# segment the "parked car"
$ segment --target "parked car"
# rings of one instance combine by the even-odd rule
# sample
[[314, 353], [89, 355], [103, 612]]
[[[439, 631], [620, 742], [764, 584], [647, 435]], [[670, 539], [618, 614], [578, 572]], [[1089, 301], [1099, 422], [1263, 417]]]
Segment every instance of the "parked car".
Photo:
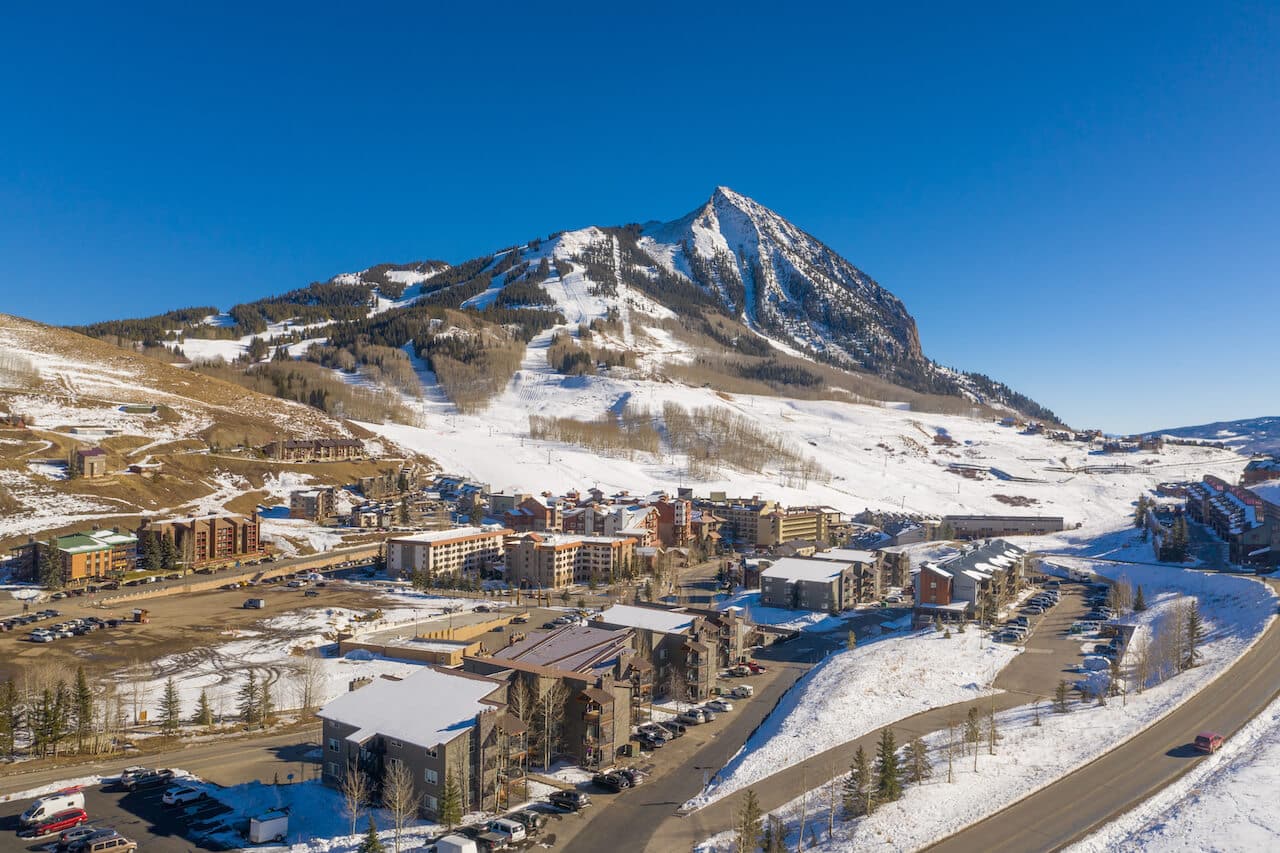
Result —
[[737, 677], [745, 677], [752, 674], [751, 668], [743, 664], [732, 666], [728, 671], [729, 675]]
[[635, 740], [639, 743], [642, 750], [647, 750], [651, 751], [663, 747], [667, 741], [663, 738], [652, 735], [646, 732], [642, 732], [635, 735]]
[[616, 793], [626, 788], [630, 787], [630, 783], [614, 773], [602, 773], [592, 776], [592, 782], [597, 786]]
[[668, 720], [658, 724], [661, 728], [670, 734], [670, 739], [681, 737], [686, 733], [686, 726], [678, 721], [672, 720]]
[[134, 841], [117, 835], [113, 837], [87, 841], [75, 853], [134, 853], [138, 848], [138, 844]]
[[118, 831], [113, 828], [91, 828], [89, 834], [72, 843], [67, 849], [72, 853], [80, 853], [91, 845], [110, 839], [119, 837]]
[[743, 699], [750, 698], [754, 692], [754, 688], [748, 684], [741, 684], [733, 688], [728, 694], [731, 698], [738, 699]]
[[703, 705], [693, 710], [701, 713], [705, 722], [709, 723], [714, 721], [717, 716], [716, 711], [707, 705]]
[[562, 809], [569, 811], [578, 811], [591, 805], [591, 798], [587, 793], [575, 790], [553, 792], [547, 797], [550, 803]]
[[1025, 616], [1018, 616], [1008, 621], [1014, 624], [1023, 626], [1025, 627], [1029, 627], [1029, 618]]
[[529, 809], [518, 811], [507, 816], [509, 819], [517, 821], [523, 824], [530, 835], [541, 830], [546, 824], [546, 817], [542, 814], [536, 811]]
[[24, 826], [44, 821], [56, 814], [77, 809], [83, 810], [85, 806], [85, 797], [82, 789], [78, 786], [67, 788], [41, 795], [19, 816], [19, 823]]
[[696, 709], [692, 709], [681, 714], [676, 717], [677, 721], [689, 725], [701, 725], [706, 721], [704, 715]]
[[1045, 611], [1044, 609], [1035, 605], [1028, 605], [1023, 607], [1022, 612], [1031, 615], [1042, 615]]
[[245, 601], [243, 605], [243, 609], [261, 609], [265, 608], [265, 600], [260, 598], [250, 598]]
[[706, 703], [706, 707], [716, 712], [731, 712], [733, 709], [732, 703], [724, 699], [715, 699]]
[[762, 674], [767, 672], [767, 668], [755, 661], [748, 661], [746, 665], [752, 674]]
[[75, 808], [57, 812], [47, 817], [30, 824], [18, 832], [18, 837], [36, 839], [51, 836], [76, 827], [88, 821], [88, 816], [83, 808]]
[[72, 845], [89, 837], [100, 831], [99, 829], [91, 826], [83, 825], [63, 832], [59, 838], [57, 845], [57, 849], [61, 851], [69, 850]]
[[638, 731], [646, 734], [650, 736], [668, 740], [674, 739], [674, 734], [659, 723], [647, 723], [639, 726]]
[[174, 777], [174, 771], [167, 769], [160, 770], [149, 770], [139, 774], [122, 783], [122, 786], [131, 791], [145, 788], [156, 787], [170, 782]]
[[204, 798], [206, 794], [201, 788], [190, 785], [175, 785], [167, 789], [162, 796], [162, 805], [180, 805], [195, 802]]
[[1224, 741], [1223, 736], [1213, 731], [1204, 731], [1197, 735], [1194, 742], [1195, 749], [1203, 753], [1211, 754], [1221, 747]]
[[508, 841], [512, 843], [518, 843], [525, 840], [528, 835], [525, 825], [520, 822], [506, 818], [497, 818], [489, 822], [488, 831], [507, 836]]

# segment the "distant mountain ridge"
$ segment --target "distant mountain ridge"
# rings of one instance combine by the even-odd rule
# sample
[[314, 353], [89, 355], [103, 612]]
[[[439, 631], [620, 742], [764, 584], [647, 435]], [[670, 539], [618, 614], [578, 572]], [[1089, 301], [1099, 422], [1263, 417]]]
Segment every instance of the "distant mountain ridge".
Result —
[[1257, 418], [1217, 422], [1201, 425], [1151, 431], [1148, 435], [1163, 435], [1221, 442], [1243, 454], [1280, 454], [1280, 416], [1267, 416]]
[[[234, 306], [220, 320], [224, 334], [261, 334], [269, 324], [291, 319], [301, 324], [358, 323], [375, 314], [422, 305], [501, 315], [496, 322], [528, 321], [528, 310], [559, 311], [570, 324], [585, 324], [634, 307], [647, 313], [672, 315], [686, 322], [702, 317], [702, 327], [732, 352], [754, 358], [778, 351], [869, 374], [918, 393], [956, 396], [1055, 423], [1053, 412], [994, 379], [937, 365], [924, 354], [915, 321], [901, 300], [835, 251], [773, 211], [726, 187], [718, 187], [704, 204], [674, 221], [566, 231], [454, 265], [438, 261], [378, 265], [252, 303]], [[81, 328], [87, 333], [136, 339], [183, 327], [196, 336], [213, 334], [195, 327], [190, 318], [206, 309], [191, 309], [136, 321], [116, 321]]]

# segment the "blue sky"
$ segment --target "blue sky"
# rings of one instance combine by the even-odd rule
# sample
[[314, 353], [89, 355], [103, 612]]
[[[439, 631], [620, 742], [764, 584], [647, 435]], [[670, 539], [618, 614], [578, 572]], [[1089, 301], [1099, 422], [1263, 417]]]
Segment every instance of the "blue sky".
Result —
[[926, 352], [943, 363], [986, 372], [1046, 403], [1073, 424], [1127, 431], [1277, 413], [1276, 318], [1280, 310], [1280, 6], [1202, 4], [969, 5], [897, 4], [839, 11], [801, 4], [488, 6], [472, 13], [448, 4], [313, 4], [174, 9], [162, 4], [8, 11], [0, 42], [0, 256], [5, 262], [2, 310], [60, 324], [139, 315], [191, 304], [233, 304], [383, 261], [435, 258], [457, 261], [561, 228], [676, 217], [696, 207], [721, 183], [751, 196], [831, 245], [903, 299], [917, 320]]

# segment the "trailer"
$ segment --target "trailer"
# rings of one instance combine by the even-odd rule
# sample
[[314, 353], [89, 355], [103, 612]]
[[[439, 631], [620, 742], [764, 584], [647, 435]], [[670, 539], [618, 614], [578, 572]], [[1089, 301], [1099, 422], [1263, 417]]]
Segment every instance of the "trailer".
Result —
[[279, 842], [284, 841], [288, 833], [288, 812], [284, 810], [273, 810], [251, 819], [249, 826], [249, 839], [251, 843]]

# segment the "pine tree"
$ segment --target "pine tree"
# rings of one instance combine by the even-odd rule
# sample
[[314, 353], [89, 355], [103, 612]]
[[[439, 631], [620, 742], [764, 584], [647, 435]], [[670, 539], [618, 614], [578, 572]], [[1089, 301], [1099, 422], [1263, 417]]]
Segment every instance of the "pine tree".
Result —
[[59, 552], [54, 539], [48, 542], [37, 545], [38, 579], [40, 584], [47, 589], [56, 590], [62, 588], [64, 580]]
[[451, 770], [446, 773], [445, 783], [439, 803], [439, 815], [440, 821], [446, 828], [451, 829], [462, 821], [462, 793], [458, 781]]
[[12, 679], [8, 679], [0, 684], [0, 757], [15, 755], [16, 741], [22, 726], [22, 710], [19, 701], [17, 686]]
[[357, 853], [384, 853], [385, 848], [380, 841], [372, 813], [368, 818], [368, 829], [357, 850]]
[[75, 679], [73, 701], [73, 718], [78, 752], [83, 752], [93, 730], [93, 695], [88, 683], [82, 666], [78, 666]]
[[1186, 651], [1182, 668], [1187, 669], [1195, 666], [1199, 658], [1199, 647], [1205, 635], [1205, 627], [1195, 599], [1191, 599], [1186, 611], [1186, 627], [1185, 631]]
[[987, 719], [987, 726], [989, 755], [995, 755], [995, 747], [1000, 738], [998, 730], [994, 708], [988, 710]]
[[402, 496], [399, 506], [398, 519], [400, 524], [405, 525], [409, 524], [410, 516], [408, 496]]
[[763, 833], [762, 820], [763, 814], [754, 790], [749, 788], [745, 793], [742, 804], [738, 812], [736, 828], [737, 834], [737, 853], [754, 853], [760, 846]]
[[249, 670], [245, 684], [240, 690], [238, 696], [238, 709], [242, 721], [248, 724], [253, 724], [260, 720], [259, 714], [260, 710], [259, 693], [256, 676], [253, 670]]
[[847, 642], [846, 646], [848, 650], [852, 650], [856, 648], [857, 644], [856, 638], [856, 634], [854, 630], [849, 630], [847, 637]]
[[871, 813], [875, 806], [872, 787], [872, 773], [870, 761], [863, 747], [859, 746], [850, 767], [850, 771], [844, 780], [842, 803], [846, 819]]
[[213, 726], [213, 713], [207, 693], [207, 691], [202, 689], [198, 702], [197, 710], [194, 721], [197, 725], [207, 728]]
[[160, 539], [156, 534], [148, 534], [143, 537], [143, 549], [142, 566], [146, 571], [153, 572], [161, 571], [163, 567]]
[[964, 736], [964, 740], [966, 744], [971, 745], [976, 754], [977, 745], [981, 738], [981, 724], [977, 707], [970, 707], [968, 711], [965, 723]]
[[1134, 515], [1134, 528], [1142, 528], [1145, 524], [1145, 517], [1147, 506], [1147, 497], [1143, 494], [1138, 498]]
[[919, 784], [932, 775], [932, 768], [926, 746], [922, 738], [918, 736], [911, 740], [908, 748], [909, 756], [909, 781], [914, 784]]
[[179, 561], [177, 548], [172, 530], [168, 530], [160, 540], [160, 556], [162, 569], [166, 570], [170, 570], [176, 567]]
[[1147, 606], [1141, 585], [1138, 585], [1136, 589], [1133, 605], [1134, 612], [1142, 612], [1146, 610]]
[[174, 681], [171, 677], [166, 680], [161, 708], [162, 732], [167, 736], [172, 736], [177, 734], [180, 728], [180, 698]]
[[70, 732], [73, 701], [72, 695], [65, 682], [60, 680], [56, 686], [49, 724], [49, 739], [56, 757], [60, 746]]
[[1111, 697], [1115, 697], [1119, 695], [1121, 690], [1121, 674], [1118, 657], [1112, 657], [1109, 663], [1109, 675], [1108, 692]]
[[1059, 713], [1067, 713], [1069, 710], [1068, 697], [1069, 686], [1065, 680], [1060, 680], [1055, 691], [1054, 710]]
[[901, 771], [895, 736], [889, 727], [883, 730], [877, 750], [876, 779], [876, 798], [882, 802], [891, 802], [900, 798], [902, 791]]

